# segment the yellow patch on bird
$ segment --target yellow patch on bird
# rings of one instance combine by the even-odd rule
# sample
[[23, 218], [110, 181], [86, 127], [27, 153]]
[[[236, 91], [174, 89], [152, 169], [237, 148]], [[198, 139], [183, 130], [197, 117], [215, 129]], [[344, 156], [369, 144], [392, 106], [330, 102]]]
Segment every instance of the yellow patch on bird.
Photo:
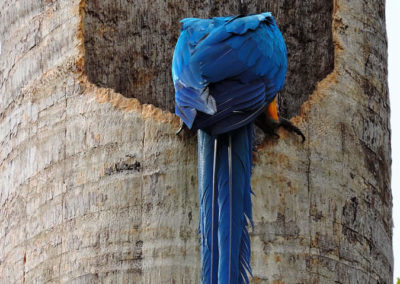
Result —
[[275, 98], [267, 107], [265, 111], [267, 117], [269, 117], [276, 121], [278, 121], [279, 118], [278, 117], [277, 99], [276, 97]]

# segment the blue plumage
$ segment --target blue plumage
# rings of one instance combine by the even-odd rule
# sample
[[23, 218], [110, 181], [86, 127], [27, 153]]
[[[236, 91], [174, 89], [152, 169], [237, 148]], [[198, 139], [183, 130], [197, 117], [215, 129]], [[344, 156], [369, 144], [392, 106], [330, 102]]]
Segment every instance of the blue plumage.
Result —
[[[261, 107], [260, 99], [264, 103], [269, 103], [283, 86], [287, 67], [286, 50], [283, 38], [270, 13], [264, 13], [245, 17], [222, 17], [210, 19], [196, 19], [192, 18], [182, 20], [182, 30], [175, 49], [172, 67], [172, 72], [175, 89], [176, 106], [175, 110], [189, 128], [195, 129], [204, 128], [204, 123], [194, 124], [198, 111], [212, 116], [218, 112], [223, 112], [229, 109], [230, 115], [235, 116], [234, 111]], [[217, 91], [222, 88], [230, 92], [232, 97], [246, 97], [248, 102], [254, 102], [246, 105], [239, 104], [233, 99], [229, 100]], [[251, 89], [260, 84], [264, 86], [264, 92], [261, 97], [258, 91], [252, 92]], [[213, 125], [219, 121], [211, 119], [208, 125]], [[223, 119], [227, 116], [219, 116], [218, 119]]]
[[283, 38], [270, 12], [256, 15], [202, 19], [190, 18], [182, 20], [181, 34], [176, 45], [172, 67], [172, 73], [175, 89], [176, 113], [188, 127], [195, 130], [199, 129], [198, 137], [199, 197], [200, 216], [199, 229], [201, 237], [202, 283], [248, 283], [247, 273], [251, 274], [250, 259], [250, 239], [247, 229], [248, 221], [252, 222], [250, 181], [252, 164], [253, 121], [275, 97], [277, 92], [283, 87], [287, 67], [286, 50]]
[[[248, 283], [247, 273], [251, 274], [250, 261], [250, 241], [247, 229], [248, 220], [252, 221], [251, 194], [250, 176], [251, 178], [253, 127], [251, 123], [231, 132], [232, 146], [232, 178], [233, 188], [232, 201], [229, 197], [229, 189], [228, 144], [228, 136], [222, 136], [217, 147], [216, 180], [214, 202], [213, 201], [213, 174], [214, 138], [202, 130], [198, 132], [198, 167], [199, 189], [199, 200], [200, 214], [199, 231], [201, 235], [202, 279], [201, 283]], [[214, 234], [212, 234], [212, 207], [214, 203]], [[231, 282], [228, 281], [229, 277], [228, 269], [231, 258]], [[232, 217], [232, 227], [229, 221]], [[210, 254], [213, 246], [213, 256]], [[228, 245], [231, 237], [232, 243]], [[213, 265], [210, 264], [213, 257]]]

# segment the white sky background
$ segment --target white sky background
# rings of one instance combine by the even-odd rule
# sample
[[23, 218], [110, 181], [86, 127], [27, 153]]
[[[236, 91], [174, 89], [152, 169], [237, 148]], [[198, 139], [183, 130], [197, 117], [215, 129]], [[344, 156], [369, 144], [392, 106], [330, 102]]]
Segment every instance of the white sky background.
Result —
[[388, 46], [389, 60], [388, 64], [389, 70], [389, 86], [391, 110], [392, 148], [392, 184], [393, 206], [393, 219], [394, 223], [393, 236], [393, 245], [395, 266], [394, 267], [394, 279], [400, 278], [400, 110], [399, 112], [400, 106], [400, 0], [386, 0], [386, 18], [387, 24]]

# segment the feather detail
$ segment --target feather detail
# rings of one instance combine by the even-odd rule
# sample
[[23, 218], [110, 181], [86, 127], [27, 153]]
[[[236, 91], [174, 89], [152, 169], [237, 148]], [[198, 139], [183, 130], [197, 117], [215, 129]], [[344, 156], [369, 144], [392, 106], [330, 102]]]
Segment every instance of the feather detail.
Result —
[[[252, 150], [253, 132], [252, 123], [226, 134], [218, 137], [218, 142], [216, 168], [217, 181], [216, 190], [215, 209], [214, 216], [216, 220], [214, 230], [217, 234], [214, 238], [214, 248], [218, 247], [218, 251], [214, 250], [213, 269], [213, 279], [218, 279], [218, 283], [229, 283], [230, 278], [232, 283], [249, 283], [247, 274], [251, 275], [250, 260], [250, 240], [247, 228], [249, 219], [252, 224], [251, 201], [251, 189], [250, 182], [252, 163]], [[213, 142], [214, 138], [203, 131], [198, 130], [198, 141], [200, 220], [199, 230], [201, 241], [202, 271], [202, 283], [211, 283], [211, 253], [212, 185], [213, 169], [211, 165], [213, 161]], [[227, 135], [231, 135], [232, 143], [232, 197], [230, 200], [229, 190], [228, 143]], [[229, 263], [231, 263], [231, 273], [229, 276]], [[231, 246], [227, 245], [231, 242]]]
[[[199, 228], [201, 251], [202, 271], [201, 283], [249, 283], [248, 275], [252, 275], [250, 263], [250, 239], [247, 228], [250, 224], [254, 226], [252, 218], [251, 196], [252, 192], [250, 182], [252, 167], [253, 137], [253, 121], [275, 97], [277, 92], [283, 88], [287, 66], [287, 52], [283, 38], [270, 12], [257, 15], [203, 19], [190, 18], [182, 20], [181, 34], [175, 48], [172, 65], [172, 74], [175, 90], [176, 113], [188, 127], [198, 131], [198, 151], [199, 201], [200, 213]], [[215, 140], [219, 142], [214, 150]]]
[[[199, 203], [200, 212], [199, 215], [199, 232], [200, 236], [201, 258], [202, 264], [201, 283], [211, 283], [211, 277], [216, 284], [218, 268], [218, 245], [217, 238], [218, 222], [214, 222], [214, 236], [212, 236], [212, 205], [213, 198], [212, 194], [213, 172], [214, 140], [212, 137], [203, 131], [199, 130], [198, 133], [198, 171]], [[218, 204], [215, 202], [214, 219], [218, 221]], [[211, 247], [214, 246], [213, 261], [211, 261]], [[211, 264], [212, 262], [214, 267], [212, 275], [210, 274], [211, 270]], [[212, 244], [212, 240], [215, 242]]]
[[[244, 17], [222, 17], [210, 19], [199, 19], [191, 18], [182, 20], [181, 34], [175, 48], [172, 64], [172, 73], [175, 89], [175, 98], [178, 111], [177, 113], [189, 128], [196, 130], [201, 128], [195, 121], [201, 112], [212, 116], [217, 112], [231, 113], [237, 109], [258, 108], [262, 102], [269, 103], [283, 86], [287, 67], [286, 48], [283, 38], [270, 13], [263, 13]], [[225, 90], [225, 94], [230, 94], [235, 107], [225, 101], [219, 92], [221, 88]], [[238, 98], [247, 99], [246, 104], [240, 104]], [[204, 92], [208, 88], [210, 92]]]

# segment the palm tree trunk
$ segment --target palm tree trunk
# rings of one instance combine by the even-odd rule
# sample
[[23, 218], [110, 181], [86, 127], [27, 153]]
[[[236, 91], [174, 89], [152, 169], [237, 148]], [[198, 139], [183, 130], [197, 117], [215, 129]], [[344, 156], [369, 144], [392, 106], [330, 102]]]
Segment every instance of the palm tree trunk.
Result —
[[259, 138], [252, 181], [255, 196], [253, 200], [255, 228], [251, 233], [254, 283], [391, 283], [393, 270], [390, 168], [390, 137], [386, 39], [383, 0], [346, 1], [342, 0], [258, 1], [216, 0], [207, 1], [53, 0], [2, 0], [0, 7], [0, 283], [30, 283], [59, 282], [88, 283], [198, 283], [200, 264], [197, 225], [198, 219], [196, 138], [188, 132], [181, 136], [174, 135], [180, 121], [173, 115], [173, 90], [170, 75], [171, 57], [179, 29], [179, 19], [192, 16], [207, 17], [218, 15], [272, 11], [286, 39], [289, 55], [289, 67], [286, 86], [280, 97], [280, 111], [306, 133], [306, 141], [303, 145], [297, 137], [281, 130], [279, 140]]

